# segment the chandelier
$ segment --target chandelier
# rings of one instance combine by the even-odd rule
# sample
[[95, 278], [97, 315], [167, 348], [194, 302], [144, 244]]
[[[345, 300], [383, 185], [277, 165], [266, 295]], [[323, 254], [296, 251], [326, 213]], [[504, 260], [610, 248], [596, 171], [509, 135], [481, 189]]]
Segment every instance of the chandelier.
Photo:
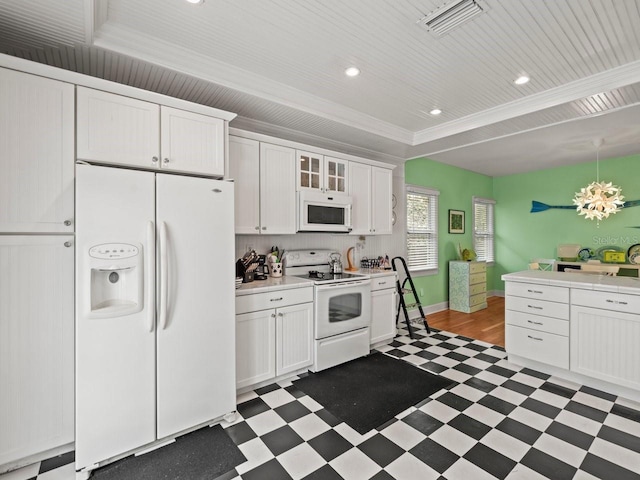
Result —
[[600, 182], [599, 175], [599, 149], [603, 143], [603, 139], [599, 138], [592, 141], [597, 150], [597, 179], [576, 193], [573, 202], [579, 215], [584, 215], [584, 218], [599, 221], [616, 213], [624, 206], [624, 199], [621, 188], [612, 184], [612, 182]]

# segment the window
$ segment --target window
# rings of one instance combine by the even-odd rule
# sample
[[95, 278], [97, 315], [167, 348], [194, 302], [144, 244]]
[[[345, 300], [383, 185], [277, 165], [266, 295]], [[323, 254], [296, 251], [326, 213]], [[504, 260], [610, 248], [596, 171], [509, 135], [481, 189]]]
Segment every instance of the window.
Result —
[[434, 274], [438, 272], [438, 191], [411, 185], [406, 185], [407, 223], [407, 263], [410, 271], [429, 271]]
[[473, 197], [473, 204], [474, 244], [474, 249], [477, 255], [477, 260], [486, 262], [493, 265], [494, 259], [494, 212], [495, 200], [477, 197]]

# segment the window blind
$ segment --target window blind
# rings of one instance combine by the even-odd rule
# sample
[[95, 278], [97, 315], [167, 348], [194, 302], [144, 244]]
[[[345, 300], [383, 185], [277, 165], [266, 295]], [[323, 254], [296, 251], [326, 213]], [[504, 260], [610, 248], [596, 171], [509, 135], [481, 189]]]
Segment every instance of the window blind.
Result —
[[407, 263], [410, 271], [421, 270], [429, 270], [437, 272], [438, 266], [438, 191], [416, 186], [408, 185], [406, 191], [407, 199]]
[[477, 255], [477, 260], [489, 263], [493, 263], [495, 259], [494, 256], [494, 210], [495, 200], [483, 198], [473, 197], [474, 227], [474, 249]]

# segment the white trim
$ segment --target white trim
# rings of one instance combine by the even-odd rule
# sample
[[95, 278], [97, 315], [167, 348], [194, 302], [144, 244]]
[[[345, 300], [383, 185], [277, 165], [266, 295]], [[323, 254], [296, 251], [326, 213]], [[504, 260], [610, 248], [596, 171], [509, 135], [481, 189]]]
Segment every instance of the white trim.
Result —
[[6, 68], [77, 85], [104, 91], [175, 108], [218, 118], [229, 121], [237, 116], [233, 113], [161, 94], [78, 73], [0, 53], [0, 67]]
[[477, 196], [473, 196], [472, 199], [473, 203], [478, 203], [493, 204], [495, 205], [496, 204], [496, 200], [489, 198], [481, 197]]
[[405, 184], [405, 191], [408, 192], [429, 195], [433, 195], [440, 196], [440, 191], [436, 189], [413, 184]]
[[441, 125], [416, 132], [414, 136], [412, 145], [415, 146], [474, 129], [531, 113], [544, 109], [577, 100], [588, 96], [640, 82], [640, 61], [635, 61], [582, 79], [510, 102]]
[[392, 170], [396, 168], [396, 165], [381, 162], [361, 157], [301, 143], [287, 140], [280, 138], [229, 127], [229, 134], [238, 137], [256, 140], [263, 142], [296, 149], [308, 151], [319, 154], [370, 165]]

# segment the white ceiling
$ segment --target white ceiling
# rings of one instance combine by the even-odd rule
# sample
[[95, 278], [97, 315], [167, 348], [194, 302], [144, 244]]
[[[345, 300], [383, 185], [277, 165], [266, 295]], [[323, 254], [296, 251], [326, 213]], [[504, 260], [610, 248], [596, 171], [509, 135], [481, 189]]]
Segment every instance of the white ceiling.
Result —
[[[417, 23], [422, 17], [451, 0], [207, 0], [201, 5], [191, 5], [182, 0], [0, 0], [0, 51], [79, 72], [152, 90], [239, 113], [232, 126], [394, 163], [422, 156], [495, 177], [594, 160], [593, 137], [604, 137], [600, 158], [640, 153], [640, 0], [476, 0], [485, 12], [440, 38]], [[352, 63], [363, 71], [358, 78], [346, 78], [343, 70]], [[531, 76], [530, 83], [516, 87], [512, 81], [523, 72]], [[427, 113], [436, 106], [444, 111], [436, 118]]]

